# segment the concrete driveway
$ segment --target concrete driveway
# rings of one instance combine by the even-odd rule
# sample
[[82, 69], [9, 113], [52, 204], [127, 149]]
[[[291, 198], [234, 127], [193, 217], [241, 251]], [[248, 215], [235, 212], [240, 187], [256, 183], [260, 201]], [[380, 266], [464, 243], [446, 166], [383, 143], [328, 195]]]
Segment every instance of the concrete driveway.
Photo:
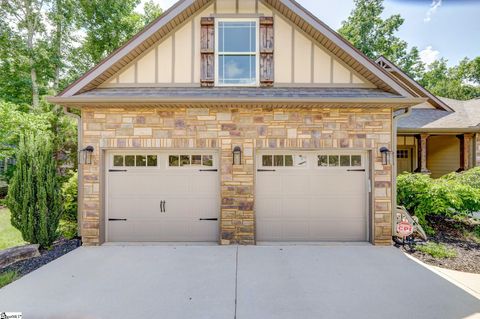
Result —
[[364, 246], [251, 246], [245, 247], [195, 246], [120, 246], [82, 247], [47, 265], [0, 290], [0, 311], [22, 311], [25, 318], [93, 319], [98, 318], [157, 318], [262, 319], [377, 318], [470, 319], [480, 315], [480, 301], [407, 257], [393, 247]]

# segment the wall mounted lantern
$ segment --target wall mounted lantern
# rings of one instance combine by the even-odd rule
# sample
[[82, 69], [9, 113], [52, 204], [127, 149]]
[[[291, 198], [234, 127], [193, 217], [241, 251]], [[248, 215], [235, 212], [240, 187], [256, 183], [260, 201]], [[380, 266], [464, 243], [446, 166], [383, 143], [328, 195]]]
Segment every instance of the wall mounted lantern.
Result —
[[92, 164], [92, 160], [94, 149], [94, 147], [90, 145], [84, 148], [79, 151], [79, 163], [88, 165]]
[[394, 152], [390, 151], [387, 147], [381, 147], [379, 151], [380, 151], [382, 158], [382, 164], [385, 165], [390, 165], [392, 162], [392, 153]]
[[241, 165], [242, 161], [242, 152], [240, 147], [239, 146], [235, 146], [233, 150], [233, 165]]

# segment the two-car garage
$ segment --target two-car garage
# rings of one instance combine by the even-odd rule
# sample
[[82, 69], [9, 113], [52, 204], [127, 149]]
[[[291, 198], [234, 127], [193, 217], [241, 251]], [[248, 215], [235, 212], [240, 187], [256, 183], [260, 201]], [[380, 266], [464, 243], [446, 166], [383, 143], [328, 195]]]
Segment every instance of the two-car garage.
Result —
[[[106, 161], [106, 242], [219, 242], [221, 212], [220, 175], [220, 159], [218, 151], [147, 151], [107, 152]], [[366, 151], [277, 151], [258, 151], [256, 155], [255, 172], [255, 220], [257, 241], [298, 241], [305, 242], [328, 241], [368, 241], [368, 168]]]

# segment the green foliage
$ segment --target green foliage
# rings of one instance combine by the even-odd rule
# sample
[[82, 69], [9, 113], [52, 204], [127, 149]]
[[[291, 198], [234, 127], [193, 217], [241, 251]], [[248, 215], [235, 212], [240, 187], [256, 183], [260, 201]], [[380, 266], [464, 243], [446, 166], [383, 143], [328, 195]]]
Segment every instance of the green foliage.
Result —
[[16, 153], [17, 164], [15, 172], [10, 184], [8, 193], [7, 202], [12, 214], [11, 219], [12, 225], [20, 231], [24, 240], [31, 243], [37, 243], [44, 247], [49, 247], [58, 236], [57, 229], [63, 209], [62, 208], [60, 186], [56, 171], [56, 165], [52, 145], [49, 138], [44, 135], [26, 135], [21, 138], [19, 147]]
[[26, 243], [22, 238], [21, 232], [11, 225], [11, 214], [9, 210], [5, 208], [6, 209], [0, 209], [0, 250], [22, 245]]
[[[433, 179], [426, 175], [422, 174], [417, 174], [405, 173], [397, 177], [397, 198], [399, 205], [404, 206], [418, 218], [421, 225], [428, 233], [432, 234], [433, 230], [428, 224], [427, 217], [434, 215], [448, 217], [452, 217], [457, 215], [466, 216], [480, 210], [480, 188], [476, 188], [451, 175], [447, 175], [445, 178]], [[476, 172], [466, 172], [467, 176]]]
[[0, 274], [0, 288], [1, 288], [9, 284], [14, 281], [18, 278], [18, 275], [16, 271], [7, 271], [7, 272]]
[[49, 132], [51, 128], [49, 121], [49, 114], [41, 113], [25, 112], [22, 107], [9, 102], [0, 101], [0, 158], [7, 158], [14, 155], [15, 148], [19, 141], [21, 135], [27, 132], [36, 135], [42, 132]]
[[78, 175], [75, 171], [70, 177], [62, 186], [63, 210], [63, 214], [62, 219], [69, 221], [76, 222], [77, 220], [77, 210], [78, 204], [77, 206], [78, 183]]
[[70, 221], [64, 220], [60, 220], [59, 226], [58, 230], [62, 237], [66, 239], [72, 239], [76, 237], [77, 237], [77, 222]]
[[476, 70], [477, 66], [477, 62], [480, 66], [480, 57], [472, 61], [466, 58], [459, 63], [459, 65], [452, 67], [447, 67], [447, 60], [443, 59], [438, 60], [429, 65], [427, 70], [419, 80], [419, 83], [435, 95], [460, 100], [469, 100], [480, 96], [480, 79], [476, 73], [480, 71]]
[[339, 33], [353, 44], [357, 48], [370, 58], [373, 59], [383, 56], [395, 63], [405, 72], [415, 78], [418, 78], [424, 70], [424, 66], [420, 59], [418, 49], [414, 46], [409, 52], [407, 42], [399, 38], [396, 34], [404, 22], [404, 19], [399, 15], [394, 15], [385, 19], [381, 18], [384, 11], [383, 0], [354, 0], [355, 7], [346, 21], [343, 21], [342, 26], [339, 30]]
[[442, 244], [431, 242], [429, 242], [423, 245], [416, 245], [415, 249], [431, 256], [438, 259], [453, 258], [457, 257], [457, 252], [453, 249], [449, 248]]

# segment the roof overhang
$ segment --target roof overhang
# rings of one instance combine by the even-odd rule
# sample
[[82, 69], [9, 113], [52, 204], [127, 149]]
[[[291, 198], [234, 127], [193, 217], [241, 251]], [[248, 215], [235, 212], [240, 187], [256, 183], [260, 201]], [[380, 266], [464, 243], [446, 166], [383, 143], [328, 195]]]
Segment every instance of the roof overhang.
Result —
[[437, 133], [454, 134], [469, 133], [473, 133], [480, 132], [480, 127], [457, 128], [404, 128], [398, 127], [397, 130], [398, 133], [421, 134], [419, 133]]
[[399, 68], [392, 62], [383, 56], [382, 56], [377, 59], [377, 64], [381, 65], [384, 69], [391, 73], [403, 86], [407, 90], [411, 92], [413, 96], [424, 97], [428, 99], [427, 101], [435, 108], [451, 112], [455, 111], [449, 106], [414, 80]]
[[51, 103], [76, 108], [93, 107], [185, 107], [189, 108], [202, 107], [238, 107], [247, 108], [251, 107], [296, 108], [327, 107], [344, 107], [367, 108], [382, 107], [395, 108], [399, 109], [416, 105], [423, 103], [426, 99], [418, 98], [315, 98], [230, 98], [226, 99], [221, 97], [216, 98], [208, 97], [203, 98], [199, 97], [158, 97], [150, 96], [146, 97], [132, 96], [110, 97], [100, 96], [74, 96], [72, 97], [48, 97], [47, 100]]

